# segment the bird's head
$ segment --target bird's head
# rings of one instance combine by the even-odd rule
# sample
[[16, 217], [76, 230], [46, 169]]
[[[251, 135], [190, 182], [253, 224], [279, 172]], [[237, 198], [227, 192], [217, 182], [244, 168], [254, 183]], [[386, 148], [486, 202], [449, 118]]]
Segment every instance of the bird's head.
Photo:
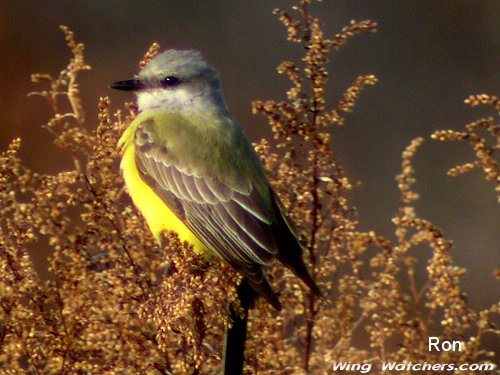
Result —
[[114, 83], [110, 86], [115, 89], [135, 92], [137, 96], [138, 105], [140, 110], [156, 108], [184, 109], [216, 104], [225, 107], [222, 95], [218, 72], [204, 60], [200, 52], [189, 50], [168, 50], [153, 58], [148, 64], [135, 78]]

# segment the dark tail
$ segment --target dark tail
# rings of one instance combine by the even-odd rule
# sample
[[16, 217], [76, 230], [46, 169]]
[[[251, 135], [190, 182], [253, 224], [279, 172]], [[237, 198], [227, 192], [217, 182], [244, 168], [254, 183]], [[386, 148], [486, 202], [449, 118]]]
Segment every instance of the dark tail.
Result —
[[276, 237], [278, 241], [278, 254], [276, 255], [277, 259], [293, 272], [298, 277], [307, 285], [311, 292], [313, 294], [319, 298], [324, 298], [319, 288], [309, 272], [302, 258], [303, 253], [303, 249], [299, 241], [300, 236], [293, 223], [286, 212], [278, 196], [273, 192], [275, 209], [281, 213], [281, 220], [273, 226], [273, 230], [276, 234]]
[[319, 298], [324, 298], [319, 288], [307, 269], [302, 259], [301, 254], [302, 252], [300, 248], [300, 253], [296, 248], [290, 247], [285, 249], [277, 255], [278, 260], [282, 262], [286, 266], [298, 277], [305, 283], [310, 290], [312, 294]]
[[244, 357], [244, 352], [247, 332], [248, 312], [256, 296], [256, 292], [250, 285], [246, 279], [244, 279], [238, 288], [238, 296], [240, 300], [240, 303], [244, 311], [244, 316], [240, 317], [231, 306], [230, 309], [230, 315], [233, 323], [231, 328], [226, 328], [223, 352], [223, 375], [240, 375], [243, 373]]

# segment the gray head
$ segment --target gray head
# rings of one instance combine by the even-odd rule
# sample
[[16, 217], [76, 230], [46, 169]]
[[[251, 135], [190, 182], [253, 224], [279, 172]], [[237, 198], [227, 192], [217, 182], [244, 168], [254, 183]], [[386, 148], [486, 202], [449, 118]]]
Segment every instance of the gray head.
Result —
[[168, 50], [153, 58], [143, 70], [133, 79], [117, 82], [110, 87], [121, 90], [132, 91], [137, 95], [138, 105], [140, 110], [156, 108], [183, 109], [214, 105], [225, 107], [222, 96], [218, 72], [205, 61], [201, 53], [191, 50]]

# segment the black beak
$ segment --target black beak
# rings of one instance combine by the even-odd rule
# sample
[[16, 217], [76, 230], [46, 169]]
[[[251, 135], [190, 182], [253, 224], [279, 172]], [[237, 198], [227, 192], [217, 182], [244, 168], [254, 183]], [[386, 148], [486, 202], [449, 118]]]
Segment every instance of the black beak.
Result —
[[114, 89], [126, 91], [138, 91], [144, 89], [145, 87], [144, 83], [137, 79], [130, 79], [128, 80], [120, 81], [113, 83], [110, 87]]

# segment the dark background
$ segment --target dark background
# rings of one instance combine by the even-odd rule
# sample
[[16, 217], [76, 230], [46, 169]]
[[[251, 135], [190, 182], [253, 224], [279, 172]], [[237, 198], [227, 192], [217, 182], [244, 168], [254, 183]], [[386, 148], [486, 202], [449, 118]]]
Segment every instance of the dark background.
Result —
[[[399, 195], [394, 177], [400, 170], [400, 154], [414, 137], [423, 136], [427, 140], [416, 156], [417, 180], [416, 188], [422, 197], [417, 203], [417, 214], [444, 229], [446, 237], [454, 240], [453, 254], [458, 265], [468, 267], [468, 273], [463, 282], [473, 307], [484, 308], [498, 300], [499, 289], [492, 276], [493, 269], [499, 266], [500, 237], [498, 208], [493, 184], [485, 182], [482, 173], [474, 172], [454, 179], [445, 175], [447, 168], [472, 159], [473, 153], [466, 144], [452, 144], [433, 141], [428, 136], [436, 129], [462, 129], [465, 124], [483, 116], [495, 115], [494, 110], [468, 107], [462, 102], [468, 95], [482, 92], [499, 95], [500, 29], [500, 2], [496, 0], [469, 1], [461, 0], [344, 0], [315, 3], [311, 13], [320, 16], [329, 35], [338, 31], [352, 19], [371, 19], [379, 23], [378, 33], [367, 33], [357, 37], [331, 56], [328, 98], [331, 104], [359, 74], [375, 74], [381, 82], [366, 89], [344, 128], [334, 128], [333, 145], [352, 182], [362, 182], [352, 195], [352, 202], [358, 207], [362, 230], [375, 230], [392, 238], [393, 230], [391, 218], [397, 208]], [[40, 127], [51, 115], [42, 98], [27, 98], [26, 93], [38, 88], [30, 80], [30, 74], [36, 72], [56, 74], [66, 65], [70, 56], [58, 24], [68, 25], [86, 46], [86, 59], [94, 70], [81, 74], [80, 81], [89, 126], [95, 126], [97, 102], [100, 96], [110, 95], [115, 109], [133, 98], [125, 93], [111, 91], [108, 87], [111, 82], [128, 78], [137, 71], [137, 63], [154, 40], [164, 48], [198, 49], [221, 71], [227, 103], [254, 141], [269, 134], [265, 118], [251, 115], [250, 102], [257, 99], [283, 99], [288, 85], [287, 79], [276, 74], [275, 67], [284, 59], [300, 60], [302, 51], [297, 45], [287, 42], [284, 28], [271, 11], [276, 7], [287, 9], [293, 4], [288, 1], [172, 1], [104, 1], [32, 0], [10, 1], [0, 0], [0, 104], [0, 149], [4, 149], [12, 138], [22, 136], [22, 156], [25, 164], [36, 171], [53, 172], [72, 166], [54, 147], [48, 147], [53, 138]]]

